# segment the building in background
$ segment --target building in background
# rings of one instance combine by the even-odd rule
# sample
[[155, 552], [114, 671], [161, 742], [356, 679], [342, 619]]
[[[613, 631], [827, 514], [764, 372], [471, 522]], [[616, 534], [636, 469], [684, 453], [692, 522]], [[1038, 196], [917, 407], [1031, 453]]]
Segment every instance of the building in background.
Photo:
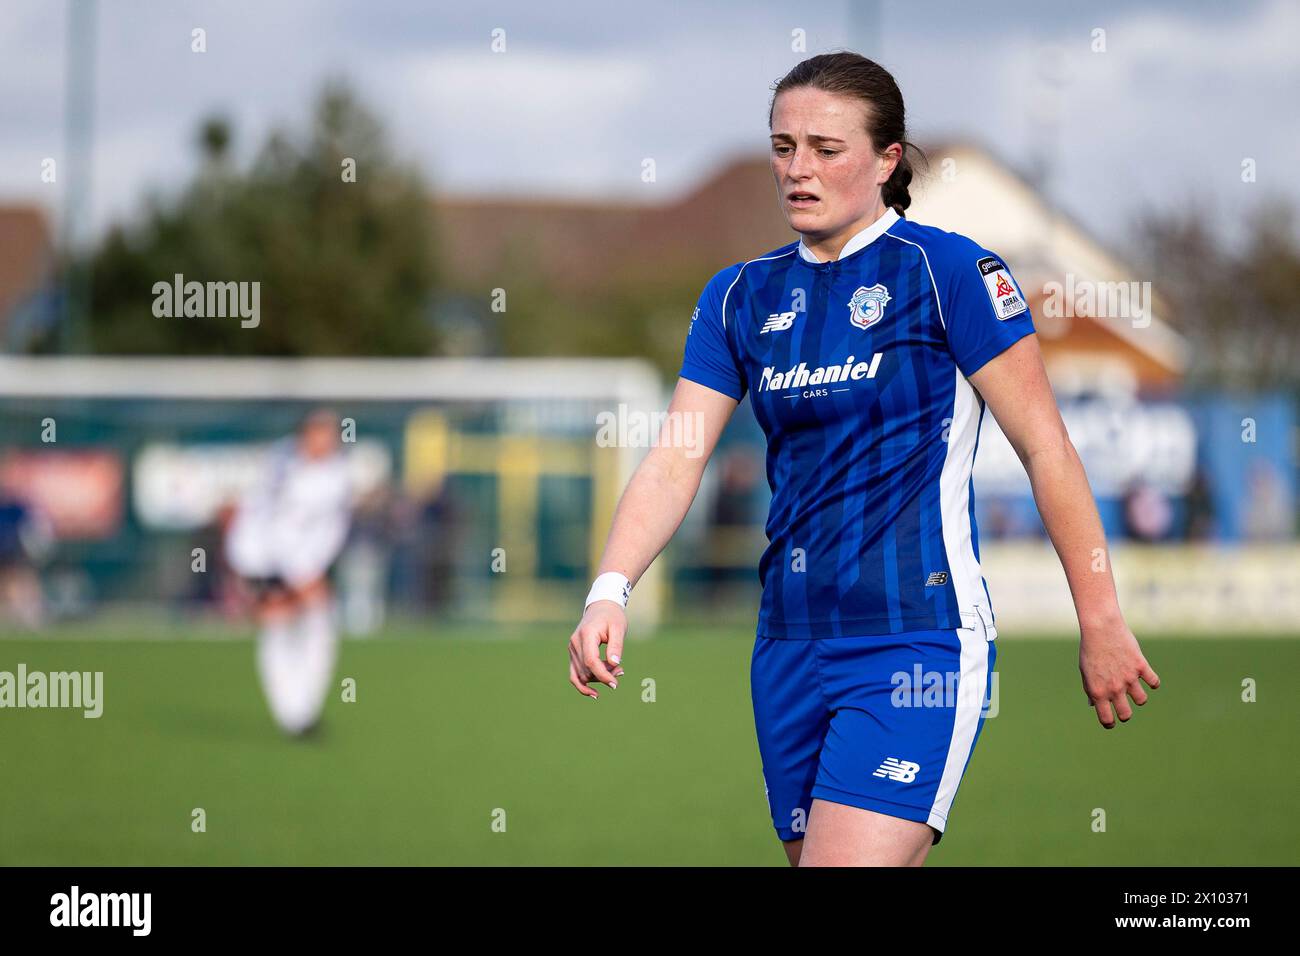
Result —
[[37, 332], [47, 326], [57, 314], [53, 284], [55, 256], [50, 224], [42, 209], [33, 205], [0, 205], [0, 351], [21, 351]]
[[1124, 259], [1097, 241], [1079, 224], [1053, 206], [1020, 175], [986, 151], [971, 144], [941, 144], [928, 149], [931, 171], [913, 190], [914, 200], [909, 216], [919, 222], [964, 234], [1004, 257], [1028, 297], [1045, 360], [1055, 388], [1072, 393], [1088, 391], [1163, 394], [1174, 393], [1182, 379], [1188, 348], [1167, 308]]

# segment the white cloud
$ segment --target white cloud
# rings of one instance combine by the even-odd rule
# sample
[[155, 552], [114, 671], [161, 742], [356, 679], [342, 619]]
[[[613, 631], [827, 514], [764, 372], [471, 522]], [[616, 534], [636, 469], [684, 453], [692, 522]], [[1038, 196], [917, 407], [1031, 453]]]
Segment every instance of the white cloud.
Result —
[[439, 53], [407, 57], [377, 83], [366, 84], [381, 95], [391, 116], [400, 117], [400, 142], [428, 158], [437, 173], [454, 187], [483, 189], [495, 186], [517, 191], [523, 183], [575, 193], [603, 188], [616, 173], [610, 131], [652, 87], [653, 77], [645, 61], [598, 52], [575, 54], [547, 51], [490, 53], [485, 46], [481, 52]]

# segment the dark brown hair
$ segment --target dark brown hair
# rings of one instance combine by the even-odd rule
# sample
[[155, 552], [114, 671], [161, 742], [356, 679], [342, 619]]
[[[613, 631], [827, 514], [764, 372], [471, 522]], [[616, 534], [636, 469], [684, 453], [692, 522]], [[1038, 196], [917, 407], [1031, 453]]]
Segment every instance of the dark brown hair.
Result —
[[814, 56], [799, 63], [774, 85], [768, 118], [770, 129], [776, 98], [784, 91], [806, 87], [857, 98], [866, 104], [866, 131], [878, 153], [893, 143], [902, 144], [903, 152], [891, 176], [882, 187], [882, 198], [886, 206], [894, 208], [901, 216], [912, 201], [908, 189], [913, 177], [913, 166], [908, 156], [909, 149], [924, 161], [924, 156], [920, 149], [906, 140], [905, 109], [902, 95], [892, 75], [880, 65], [856, 53], [846, 51]]

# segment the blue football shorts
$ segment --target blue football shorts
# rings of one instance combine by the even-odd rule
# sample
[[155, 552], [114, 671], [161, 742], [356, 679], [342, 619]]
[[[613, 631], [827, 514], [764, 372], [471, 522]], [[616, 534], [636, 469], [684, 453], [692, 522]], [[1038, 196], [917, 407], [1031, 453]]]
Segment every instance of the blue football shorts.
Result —
[[756, 638], [751, 664], [751, 688], [764, 783], [774, 827], [782, 841], [803, 838], [813, 798], [928, 824], [934, 830], [932, 844], [940, 841], [956, 792], [990, 708], [996, 652], [995, 631], [978, 623], [973, 627], [866, 636], [804, 640]]

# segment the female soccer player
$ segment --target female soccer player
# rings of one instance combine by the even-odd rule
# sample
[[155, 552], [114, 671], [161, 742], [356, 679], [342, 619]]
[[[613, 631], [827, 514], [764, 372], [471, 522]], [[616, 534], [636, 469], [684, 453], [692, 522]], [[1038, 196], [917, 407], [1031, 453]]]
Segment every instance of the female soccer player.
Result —
[[332, 593], [327, 575], [348, 536], [352, 494], [348, 464], [340, 449], [338, 416], [322, 408], [305, 417], [297, 436], [273, 445], [261, 479], [240, 502], [226, 539], [227, 557], [234, 571], [247, 581], [256, 598], [256, 614], [260, 627], [257, 645], [257, 664], [263, 690], [275, 721], [287, 735], [303, 736], [317, 727], [326, 700], [338, 650]]
[[624, 491], [582, 620], [569, 640], [570, 681], [581, 694], [597, 698], [592, 682], [615, 687], [624, 670], [625, 607], [632, 587], [681, 523], [722, 429], [746, 391], [768, 442], [767, 472], [772, 491], [751, 686], [760, 755], [773, 823], [794, 865], [920, 865], [943, 833], [956, 790], [978, 737], [996, 651], [991, 601], [979, 566], [971, 477], [980, 420], [987, 404], [1027, 469], [1038, 508], [1069, 582], [1081, 631], [1080, 666], [1085, 692], [1104, 728], [1126, 720], [1159, 681], [1120, 613], [1096, 505], [1048, 384], [1025, 297], [1001, 258], [969, 239], [904, 219], [911, 175], [901, 93], [889, 72], [857, 54], [839, 53], [808, 58], [776, 84], [770, 112], [771, 164], [783, 212], [801, 240], [720, 271], [706, 286], [693, 316], [670, 413], [696, 416], [704, 448], [652, 448]]

